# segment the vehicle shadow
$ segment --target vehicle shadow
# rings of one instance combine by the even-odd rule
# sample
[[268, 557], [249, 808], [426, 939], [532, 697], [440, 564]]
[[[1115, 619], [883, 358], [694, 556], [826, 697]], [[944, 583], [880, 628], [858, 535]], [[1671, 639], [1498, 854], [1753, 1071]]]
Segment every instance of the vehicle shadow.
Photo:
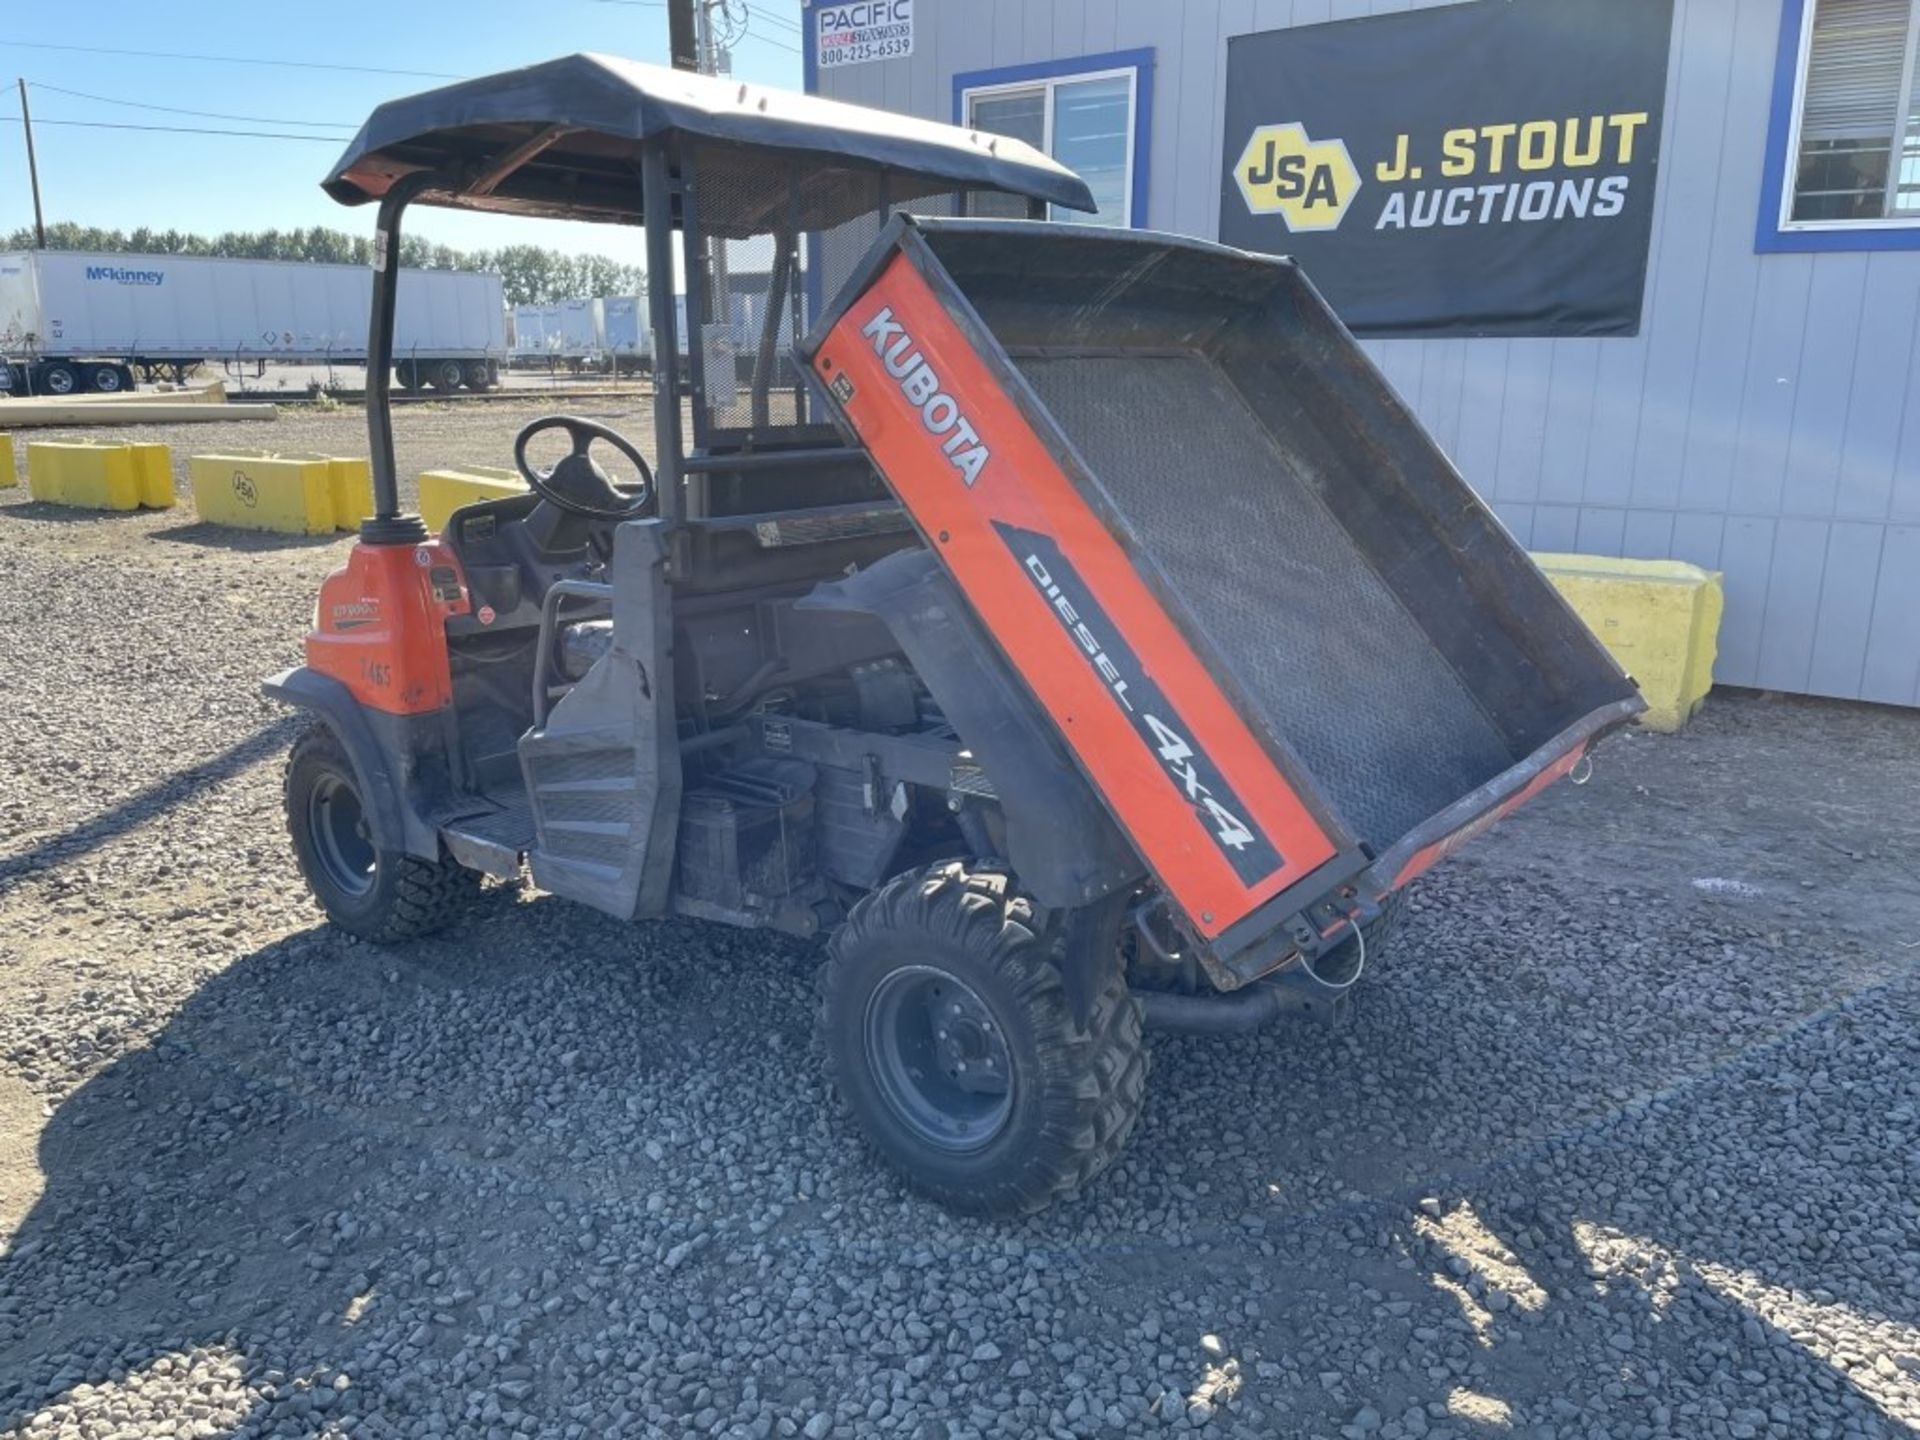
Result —
[[154, 539], [203, 548], [245, 553], [324, 548], [350, 538], [346, 532], [333, 532], [325, 534], [295, 534], [272, 531], [243, 529], [198, 520], [151, 532]]
[[159, 817], [162, 813], [189, 802], [267, 758], [283, 752], [304, 723], [299, 715], [286, 715], [271, 722], [243, 740], [204, 761], [171, 774], [67, 830], [37, 840], [16, 854], [0, 856], [0, 889], [5, 889], [27, 876], [79, 858]]
[[[1896, 1257], [1915, 1235], [1909, 1197], [1920, 1159], [1899, 1141], [1920, 1117], [1920, 966], [1894, 961], [1852, 994], [1798, 963], [1777, 937], [1649, 908], [1641, 918], [1654, 943], [1614, 955], [1611, 974], [1572, 975], [1539, 951], [1519, 955], [1536, 974], [1516, 975], [1512, 936], [1462, 941], [1432, 904], [1345, 1033], [1308, 1025], [1228, 1044], [1178, 1039], [1161, 1047], [1154, 1086], [1216, 1096], [1211, 1128], [1191, 1109], [1178, 1129], [1272, 1133], [1265, 1168], [1201, 1148], [1206, 1164], [1143, 1181], [1163, 1194], [1203, 1181], [1222, 1206], [1178, 1239], [1120, 1244], [1104, 1269], [1192, 1290], [1195, 1255], [1218, 1254], [1222, 1284], [1261, 1249], [1259, 1300], [1221, 1332], [1229, 1351], [1256, 1353], [1276, 1384], [1324, 1404], [1332, 1434], [1365, 1406], [1375, 1411], [1353, 1434], [1421, 1408], [1417, 1425], [1461, 1433], [1595, 1433], [1908, 1435], [1901, 1418], [1920, 1413], [1920, 1273]], [[1583, 1076], [1586, 1025], [1632, 1030]], [[1688, 1043], [1702, 1008], [1717, 1008], [1723, 1044]], [[1552, 915], [1562, 899], [1543, 884], [1533, 903]], [[1438, 888], [1465, 886], [1457, 865]]]
[[[1756, 1384], [1791, 1396], [1790, 1433], [1853, 1431], [1893, 1435], [1876, 1378], [1820, 1358], [1779, 1296], [1809, 1299], [1862, 1343], [1920, 1320], [1911, 1292], [1863, 1293], [1819, 1257], [1885, 1245], [1886, 1219], [1842, 1198], [1879, 1158], [1810, 1112], [1799, 1169], [1756, 1155], [1751, 1198], [1720, 1190], [1738, 1176], [1689, 1169], [1702, 1130], [1784, 1102], [1769, 1077], [1795, 1073], [1849, 1012], [1833, 1011], [1626, 1099], [1543, 1091], [1514, 1104], [1536, 1037], [1498, 1044], [1454, 1007], [1483, 996], [1400, 977], [1344, 1031], [1305, 1028], [1234, 1043], [1158, 1042], [1153, 1097], [1128, 1159], [1084, 1197], [1014, 1226], [956, 1221], [905, 1195], [825, 1113], [811, 1031], [813, 950], [759, 935], [668, 922], [628, 927], [552, 900], [508, 897], [446, 937], [381, 951], [317, 926], [238, 957], [200, 987], [149, 1043], [110, 1064], [57, 1105], [38, 1142], [44, 1189], [0, 1260], [0, 1432], [109, 1394], [127, 1416], [179, 1416], [184, 1376], [217, 1429], [352, 1428], [358, 1424], [561, 1432], [584, 1417], [609, 1434], [687, 1418], [747, 1392], [714, 1313], [778, 1314], [798, 1280], [784, 1257], [822, 1251], [851, 1311], [903, 1285], [928, 1317], [936, 1386], [984, 1352], [939, 1340], [974, 1311], [944, 1309], [989, 1258], [1070, 1276], [1073, 1321], [1135, 1375], [1177, 1347], [1175, 1393], [1261, 1413], [1247, 1434], [1326, 1435], [1435, 1406], [1435, 1433], [1513, 1435], [1511, 1412], [1552, 1416], [1565, 1433], [1632, 1433], [1664, 1407], [1673, 1435], [1708, 1433], [1700, 1414], [1741, 1411]], [[805, 1423], [809, 1399], [832, 1389], [828, 1359], [802, 1345], [752, 1362], [754, 1383]], [[1001, 1344], [1057, 1405], [1073, 1393], [1041, 1333], [1009, 1308]], [[1140, 1313], [1192, 1299], [1192, 1337], [1140, 1332]], [[1759, 1216], [1797, 1216], [1817, 1245], [1762, 1243]], [[1142, 1409], [1117, 1428], [1158, 1424]]]
[[[0, 503], [0, 518], [39, 524], [79, 524], [132, 519], [153, 513], [144, 507], [129, 509], [93, 508], [28, 499], [23, 503]], [[4, 499], [4, 492], [0, 492], [0, 499]]]

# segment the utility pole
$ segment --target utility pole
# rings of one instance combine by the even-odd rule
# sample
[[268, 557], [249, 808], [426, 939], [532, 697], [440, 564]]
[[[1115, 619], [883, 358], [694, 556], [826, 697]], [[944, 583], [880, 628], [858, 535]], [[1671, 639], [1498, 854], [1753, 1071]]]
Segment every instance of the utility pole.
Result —
[[730, 61], [717, 42], [713, 13], [723, 0], [696, 0], [698, 70], [704, 74], [717, 75], [730, 73]]
[[23, 122], [35, 219], [36, 249], [45, 250], [46, 239], [31, 119], [25, 78], [18, 78], [18, 86]]
[[713, 12], [724, 7], [724, 0], [668, 0], [670, 55], [672, 67], [712, 75], [730, 73], [730, 61], [718, 41]]
[[[709, 348], [702, 340], [706, 366], [719, 369], [721, 373], [704, 375], [709, 394], [719, 393], [730, 397], [736, 393], [737, 367], [731, 336], [732, 299], [728, 241], [711, 236], [707, 242], [707, 284], [706, 323], [700, 334], [714, 333], [717, 341]], [[731, 66], [717, 40], [714, 13], [726, 0], [693, 0], [696, 29], [697, 70], [704, 75], [719, 75], [729, 72]]]
[[702, 70], [694, 15], [695, 7], [702, 0], [668, 0], [670, 47], [670, 62], [673, 68], [692, 71]]

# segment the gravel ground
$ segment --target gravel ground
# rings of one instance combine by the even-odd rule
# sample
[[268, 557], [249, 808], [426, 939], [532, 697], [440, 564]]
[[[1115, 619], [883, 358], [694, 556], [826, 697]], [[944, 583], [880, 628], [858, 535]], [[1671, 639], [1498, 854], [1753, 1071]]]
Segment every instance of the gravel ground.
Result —
[[[1627, 736], [1606, 749], [1590, 786], [1557, 788], [1419, 885], [1402, 943], [1344, 1029], [1297, 1026], [1239, 1042], [1156, 1040], [1148, 1109], [1129, 1155], [1085, 1197], [1013, 1227], [959, 1220], [913, 1198], [867, 1157], [827, 1101], [811, 1039], [814, 948], [683, 922], [624, 927], [560, 901], [500, 890], [457, 932], [382, 952], [323, 927], [291, 867], [276, 791], [289, 722], [256, 695], [258, 676], [295, 660], [316, 584], [347, 543], [234, 537], [176, 512], [104, 517], [52, 510], [0, 491], [0, 988], [0, 1435], [1120, 1435], [1189, 1428], [1236, 1436], [1814, 1437], [1910, 1435], [1920, 1418], [1920, 714], [1722, 695], [1682, 737]], [[505, 405], [403, 412], [400, 465], [501, 460], [508, 435], [534, 411]], [[362, 451], [355, 412], [159, 434], [187, 451], [222, 444]]]

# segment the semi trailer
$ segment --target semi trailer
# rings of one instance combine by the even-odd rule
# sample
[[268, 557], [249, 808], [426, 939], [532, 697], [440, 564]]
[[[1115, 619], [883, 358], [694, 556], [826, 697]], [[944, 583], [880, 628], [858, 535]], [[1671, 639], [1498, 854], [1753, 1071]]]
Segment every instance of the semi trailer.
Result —
[[598, 366], [602, 349], [600, 300], [584, 298], [571, 298], [558, 301], [520, 305], [513, 308], [513, 338], [510, 353], [514, 365], [544, 368], [560, 365], [572, 370]]
[[[652, 338], [647, 318], [647, 301], [645, 295], [622, 295], [515, 306], [512, 311], [511, 363], [518, 368], [553, 368], [563, 365], [575, 373], [583, 369], [605, 370], [618, 374], [647, 373], [652, 370]], [[681, 349], [685, 348], [685, 294], [674, 297], [681, 330]]]
[[[50, 395], [130, 390], [137, 372], [180, 378], [203, 361], [365, 364], [372, 271], [366, 266], [182, 256], [38, 251], [0, 254], [0, 393]], [[498, 274], [411, 269], [401, 272], [394, 342], [394, 376], [405, 389], [482, 389], [494, 385], [506, 350], [502, 283]]]

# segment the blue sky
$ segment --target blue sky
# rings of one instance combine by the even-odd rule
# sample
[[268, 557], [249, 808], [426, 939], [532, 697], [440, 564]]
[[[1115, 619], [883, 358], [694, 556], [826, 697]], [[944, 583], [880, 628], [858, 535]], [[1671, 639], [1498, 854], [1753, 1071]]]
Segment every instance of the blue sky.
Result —
[[[46, 218], [128, 229], [141, 225], [205, 232], [321, 225], [351, 230], [371, 229], [372, 209], [344, 209], [325, 197], [317, 183], [365, 115], [381, 100], [448, 83], [428, 75], [382, 74], [158, 57], [156, 52], [479, 75], [585, 49], [666, 63], [666, 11], [653, 0], [345, 0], [305, 5], [273, 5], [254, 0], [196, 0], [185, 6], [121, 3], [37, 5], [28, 0], [0, 0], [0, 210], [0, 232], [31, 223], [32, 209], [14, 78], [28, 80]], [[411, 232], [462, 248], [524, 242], [639, 260], [639, 236], [624, 229], [421, 209], [408, 221]], [[800, 89], [799, 0], [749, 0], [749, 31], [733, 50], [733, 73], [758, 82]], [[338, 136], [338, 141], [272, 139], [69, 126], [59, 120]], [[105, 48], [144, 54], [99, 54], [51, 46]], [[224, 120], [179, 109], [250, 118]]]

